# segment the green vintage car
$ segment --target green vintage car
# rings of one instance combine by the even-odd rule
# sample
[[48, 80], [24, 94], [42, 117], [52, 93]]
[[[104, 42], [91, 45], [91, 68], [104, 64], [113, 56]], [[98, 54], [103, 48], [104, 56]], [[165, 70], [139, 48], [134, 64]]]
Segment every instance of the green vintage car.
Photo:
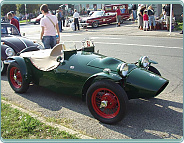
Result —
[[94, 117], [103, 123], [112, 124], [116, 123], [122, 120], [126, 113], [128, 106], [128, 100], [140, 98], [152, 98], [160, 94], [165, 88], [168, 85], [169, 81], [161, 76], [158, 70], [150, 64], [157, 64], [146, 56], [141, 57], [136, 63], [127, 63], [121, 60], [102, 55], [97, 52], [94, 52], [94, 45], [91, 40], [84, 41], [81, 49], [76, 49], [75, 46], [68, 43], [56, 45], [53, 49], [49, 49], [29, 52], [20, 53], [20, 56], [16, 56], [9, 58], [10, 63], [8, 69], [8, 81], [13, 90], [18, 93], [23, 93], [27, 91], [30, 83], [32, 83], [52, 90], [61, 94], [78, 96], [85, 100], [86, 100], [89, 110]]

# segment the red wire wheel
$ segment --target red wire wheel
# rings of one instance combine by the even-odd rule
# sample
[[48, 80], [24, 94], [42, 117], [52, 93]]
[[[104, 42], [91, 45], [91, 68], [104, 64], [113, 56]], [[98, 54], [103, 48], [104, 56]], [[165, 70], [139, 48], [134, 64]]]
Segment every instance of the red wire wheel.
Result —
[[118, 115], [118, 114], [120, 110], [120, 103], [118, 98], [115, 93], [110, 90], [111, 89], [104, 88], [100, 88], [96, 90], [95, 90], [93, 94], [92, 95], [92, 99], [91, 97], [92, 103], [92, 105], [96, 113], [102, 117], [105, 118], [110, 119], [108, 118], [113, 118]]
[[123, 119], [126, 113], [127, 109], [128, 102], [128, 98], [126, 93], [123, 88], [118, 84], [112, 81], [108, 80], [102, 80], [94, 82], [89, 88], [88, 88], [86, 96], [88, 108], [91, 113], [95, 118], [104, 123], [110, 124], [114, 124], [117, 123]]
[[15, 88], [20, 89], [22, 85], [22, 78], [20, 70], [16, 67], [12, 67], [10, 70], [10, 74], [9, 77], [10, 75], [10, 80], [12, 84]]
[[24, 93], [28, 90], [29, 86], [29, 82], [30, 83], [26, 78], [25, 80], [25, 77], [22, 71], [21, 70], [21, 69], [18, 63], [14, 62], [12, 62], [8, 67], [8, 80], [11, 87], [15, 92], [20, 93]]

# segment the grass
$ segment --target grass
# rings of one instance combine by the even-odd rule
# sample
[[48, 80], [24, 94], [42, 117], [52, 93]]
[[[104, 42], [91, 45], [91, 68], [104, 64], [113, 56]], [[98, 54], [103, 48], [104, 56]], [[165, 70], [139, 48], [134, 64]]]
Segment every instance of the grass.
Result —
[[20, 21], [18, 22], [20, 23], [26, 23], [26, 20], [22, 20]]
[[183, 23], [179, 22], [178, 21], [178, 25], [174, 28], [178, 31], [184, 30], [183, 29]]
[[1, 103], [1, 135], [3, 139], [78, 139], [75, 135], [71, 135], [67, 133], [64, 131], [59, 131], [59, 129], [58, 128], [54, 128], [50, 126], [48, 126], [36, 119], [25, 113], [23, 113], [20, 111], [11, 107], [7, 104]]

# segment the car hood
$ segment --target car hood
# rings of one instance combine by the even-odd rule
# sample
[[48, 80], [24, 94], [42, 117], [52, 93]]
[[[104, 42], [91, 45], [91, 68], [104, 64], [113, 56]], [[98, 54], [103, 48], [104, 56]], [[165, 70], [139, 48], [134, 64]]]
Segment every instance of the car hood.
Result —
[[116, 72], [117, 70], [118, 65], [123, 63], [124, 62], [120, 60], [115, 58], [107, 57], [100, 57], [96, 58], [90, 61], [87, 65], [93, 67], [102, 69], [109, 68], [111, 70]]
[[29, 47], [30, 46], [34, 46], [34, 43], [30, 40], [26, 38], [21, 37], [17, 37], [13, 36], [14, 37], [3, 37], [1, 40], [1, 42], [3, 42], [7, 45], [12, 48], [17, 52], [18, 52], [24, 49], [25, 48]]

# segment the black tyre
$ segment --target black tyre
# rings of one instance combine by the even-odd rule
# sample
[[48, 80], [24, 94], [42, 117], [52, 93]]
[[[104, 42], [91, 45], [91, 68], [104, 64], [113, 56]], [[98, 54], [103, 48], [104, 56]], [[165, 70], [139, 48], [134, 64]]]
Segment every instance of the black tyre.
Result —
[[160, 72], [154, 67], [153, 66], [149, 66], [149, 69], [148, 70], [160, 76], [161, 76]]
[[1, 75], [4, 75], [6, 73], [7, 69], [7, 65], [3, 63], [5, 62], [1, 60]]
[[14, 62], [15, 63], [11, 63], [8, 67], [8, 80], [10, 85], [15, 92], [19, 93], [23, 93], [27, 91], [29, 87], [29, 82], [28, 82], [25, 80], [21, 70], [20, 69], [20, 68], [18, 64]]
[[94, 21], [92, 24], [93, 29], [94, 28], [97, 28], [99, 25], [97, 21]]
[[94, 117], [100, 121], [104, 123], [110, 124], [114, 124], [122, 120], [126, 114], [128, 102], [128, 98], [127, 95], [124, 90], [121, 86], [111, 81], [107, 80], [102, 80], [96, 82], [90, 86], [87, 92], [87, 103], [89, 110]]

